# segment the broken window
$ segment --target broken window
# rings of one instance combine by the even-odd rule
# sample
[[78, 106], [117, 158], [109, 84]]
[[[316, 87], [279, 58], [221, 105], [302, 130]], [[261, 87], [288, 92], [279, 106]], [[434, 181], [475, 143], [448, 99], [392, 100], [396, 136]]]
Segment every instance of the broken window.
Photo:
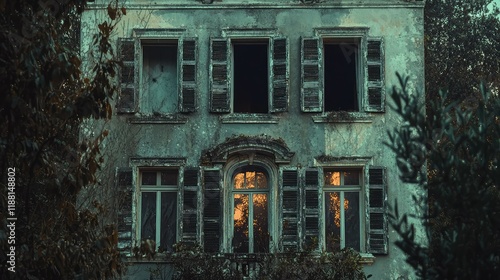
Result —
[[288, 64], [288, 46], [286, 38], [271, 38], [267, 39], [212, 39], [210, 51], [210, 112], [227, 113], [241, 113], [245, 114], [252, 113], [263, 114], [286, 111], [288, 107], [288, 79], [289, 75]]
[[368, 39], [365, 52], [362, 38], [332, 38], [327, 37], [323, 38], [302, 38], [301, 68], [302, 81], [301, 92], [301, 106], [303, 112], [328, 112], [343, 111], [358, 112], [362, 111], [369, 112], [383, 112], [385, 108], [385, 100], [383, 88], [383, 55], [381, 39]]
[[157, 251], [165, 251], [172, 252], [173, 246], [177, 241], [177, 202], [178, 180], [178, 170], [174, 169], [166, 169], [164, 170], [144, 170], [140, 172], [140, 186], [139, 205], [138, 210], [140, 214], [138, 215], [139, 235], [140, 240], [153, 240], [156, 244]]

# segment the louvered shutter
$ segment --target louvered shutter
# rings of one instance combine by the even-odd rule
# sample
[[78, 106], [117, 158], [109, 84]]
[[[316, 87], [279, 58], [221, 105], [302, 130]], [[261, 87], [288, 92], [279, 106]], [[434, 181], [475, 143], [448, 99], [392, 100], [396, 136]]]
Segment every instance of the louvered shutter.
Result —
[[322, 112], [323, 106], [323, 90], [321, 62], [322, 61], [321, 42], [319, 38], [302, 38], [301, 63], [301, 106], [303, 112]]
[[383, 43], [382, 39], [369, 39], [367, 45], [367, 55], [368, 89], [366, 100], [366, 111], [371, 112], [385, 112], [385, 101], [384, 78], [384, 67]]
[[288, 61], [288, 43], [286, 38], [273, 38], [271, 41], [272, 59], [270, 60], [271, 64], [271, 76], [272, 80], [271, 93], [271, 112], [283, 112], [287, 111], [288, 105], [289, 74]]
[[118, 237], [118, 249], [121, 253], [125, 254], [129, 254], [131, 252], [132, 244], [132, 203], [133, 187], [132, 172], [131, 168], [118, 168], [115, 175], [115, 182], [117, 187], [118, 195], [117, 219]]
[[118, 38], [118, 47], [120, 58], [122, 65], [119, 72], [120, 74], [120, 91], [117, 102], [116, 107], [118, 113], [131, 113], [135, 112], [136, 106], [136, 84], [135, 53], [135, 41], [130, 38]]
[[368, 247], [370, 252], [374, 254], [388, 254], [388, 225], [386, 208], [387, 204], [387, 189], [385, 169], [380, 167], [370, 167], [369, 172], [369, 233]]
[[204, 173], [203, 206], [203, 236], [204, 252], [219, 252], [221, 240], [221, 223], [222, 219], [221, 206], [221, 170], [205, 170]]
[[185, 168], [183, 176], [183, 207], [182, 218], [183, 222], [182, 235], [182, 240], [185, 242], [192, 243], [193, 244], [197, 242], [198, 207], [199, 172], [198, 168]]
[[281, 198], [282, 220], [282, 247], [284, 252], [293, 251], [299, 251], [299, 229], [300, 225], [299, 221], [300, 216], [299, 199], [300, 195], [298, 175], [298, 171], [295, 169], [280, 169], [281, 176], [280, 185], [282, 188]]
[[230, 51], [229, 40], [225, 39], [212, 39], [210, 45], [210, 65], [209, 69], [210, 83], [210, 108], [211, 112], [217, 112], [226, 113], [230, 112], [230, 98], [229, 69], [229, 53]]
[[318, 247], [319, 235], [319, 171], [316, 169], [306, 169], [304, 179], [304, 197], [303, 195], [304, 202], [303, 206], [305, 211], [304, 210], [305, 222], [305, 241], [307, 246], [315, 251]]
[[183, 46], [179, 46], [179, 55], [180, 65], [179, 69], [180, 73], [179, 85], [180, 111], [184, 113], [193, 112], [196, 110], [196, 98], [197, 94], [196, 77], [196, 52], [197, 48], [196, 39], [192, 38], [188, 39], [184, 39], [181, 41]]

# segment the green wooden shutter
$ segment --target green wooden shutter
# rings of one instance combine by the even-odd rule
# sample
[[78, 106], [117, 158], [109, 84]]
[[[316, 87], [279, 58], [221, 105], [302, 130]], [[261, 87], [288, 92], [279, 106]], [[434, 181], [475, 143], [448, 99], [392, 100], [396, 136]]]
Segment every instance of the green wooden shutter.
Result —
[[131, 252], [132, 244], [132, 205], [133, 187], [132, 172], [131, 168], [117, 168], [115, 176], [115, 182], [118, 195], [117, 219], [118, 237], [118, 250], [124, 254], [128, 254]]
[[300, 247], [299, 236], [300, 216], [299, 199], [300, 195], [298, 175], [297, 169], [282, 169], [280, 171], [281, 200], [282, 218], [282, 247], [283, 251], [298, 251]]
[[366, 111], [371, 112], [385, 112], [384, 68], [383, 42], [381, 38], [378, 39], [369, 39], [367, 45], [367, 61], [368, 83], [368, 90], [366, 98]]
[[135, 41], [131, 38], [118, 38], [118, 51], [122, 65], [119, 72], [120, 74], [120, 91], [117, 102], [116, 107], [118, 113], [134, 113], [136, 109], [136, 79], [135, 58]]
[[188, 39], [184, 39], [181, 41], [181, 46], [179, 46], [180, 72], [179, 86], [180, 112], [186, 113], [190, 112], [194, 112], [196, 109], [196, 105], [197, 87], [196, 83], [197, 81], [196, 77], [197, 73], [196, 64], [196, 52], [197, 48], [196, 39], [192, 38]]
[[203, 236], [204, 252], [219, 252], [222, 239], [222, 235], [221, 231], [222, 225], [222, 214], [221, 210], [222, 198], [221, 193], [222, 179], [220, 170], [204, 170], [203, 209]]
[[288, 43], [286, 38], [273, 38], [271, 41], [272, 59], [270, 60], [271, 64], [271, 78], [272, 82], [271, 91], [271, 101], [270, 112], [283, 112], [287, 111], [288, 105], [289, 78], [288, 55]]
[[369, 184], [369, 222], [368, 224], [369, 228], [368, 251], [374, 254], [388, 254], [388, 230], [387, 207], [387, 189], [385, 169], [380, 167], [370, 167], [368, 180]]
[[319, 241], [319, 173], [318, 169], [314, 168], [315, 169], [310, 168], [305, 170], [304, 183], [304, 190], [303, 201], [305, 224], [305, 238], [306, 246], [314, 250], [318, 249]]
[[322, 112], [323, 106], [323, 96], [322, 69], [321, 64], [322, 60], [321, 43], [320, 38], [302, 38], [301, 63], [301, 107], [303, 112]]
[[185, 168], [183, 176], [183, 196], [182, 229], [182, 240], [185, 242], [192, 243], [193, 244], [197, 242], [198, 207], [199, 173], [198, 168]]
[[212, 39], [210, 45], [210, 65], [209, 69], [210, 83], [210, 108], [211, 112], [228, 113], [230, 112], [230, 93], [229, 68], [230, 48], [228, 39]]

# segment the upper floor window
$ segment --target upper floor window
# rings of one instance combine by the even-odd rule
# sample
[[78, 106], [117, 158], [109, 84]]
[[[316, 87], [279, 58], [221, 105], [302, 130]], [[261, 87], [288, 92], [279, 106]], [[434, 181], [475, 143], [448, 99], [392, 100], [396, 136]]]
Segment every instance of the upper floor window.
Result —
[[118, 113], [131, 113], [158, 114], [163, 115], [168, 114], [192, 112], [196, 109], [196, 95], [197, 89], [196, 80], [196, 39], [190, 38], [180, 38], [178, 32], [173, 35], [166, 35], [159, 38], [148, 38], [148, 30], [139, 33], [140, 38], [122, 38], [117, 41], [121, 60], [123, 64], [120, 70], [120, 77], [121, 89], [117, 106]]
[[233, 60], [234, 66], [233, 79], [234, 83], [233, 92], [233, 113], [268, 113], [268, 78], [269, 80], [268, 69], [269, 65], [268, 62], [269, 58], [268, 49], [268, 40], [245, 41], [247, 40], [239, 41], [235, 40], [232, 45], [233, 51]]
[[178, 101], [178, 71], [177, 67], [178, 63], [178, 48], [176, 40], [167, 40], [163, 41], [142, 41], [142, 73], [140, 81], [140, 90], [141, 94], [140, 103], [141, 112], [146, 113], [173, 113], [177, 111]]
[[383, 47], [381, 39], [370, 39], [366, 40], [364, 35], [359, 34], [355, 35], [344, 35], [345, 37], [337, 36], [333, 37], [325, 35], [321, 38], [302, 38], [301, 65], [301, 106], [303, 112], [336, 112], [340, 111], [357, 112], [383, 112], [385, 108], [383, 63]]
[[347, 39], [341, 40], [331, 39], [323, 41], [324, 61], [324, 112], [339, 111], [359, 111], [358, 97], [359, 87], [358, 82], [359, 72], [359, 67], [356, 66], [359, 61], [359, 39]]
[[263, 114], [286, 111], [288, 107], [288, 79], [289, 75], [288, 64], [288, 44], [286, 38], [232, 38], [212, 39], [210, 45], [210, 108], [211, 112], [230, 113], [252, 113]]

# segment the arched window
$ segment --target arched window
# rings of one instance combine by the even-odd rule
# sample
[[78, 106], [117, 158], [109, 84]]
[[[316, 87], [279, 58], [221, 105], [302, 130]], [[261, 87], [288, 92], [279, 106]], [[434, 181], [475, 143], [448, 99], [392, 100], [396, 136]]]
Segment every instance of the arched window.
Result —
[[233, 173], [231, 184], [232, 214], [232, 248], [234, 253], [264, 253], [269, 252], [270, 232], [270, 205], [269, 201], [270, 197], [270, 184], [269, 175], [265, 168], [258, 166], [250, 166], [238, 167]]

